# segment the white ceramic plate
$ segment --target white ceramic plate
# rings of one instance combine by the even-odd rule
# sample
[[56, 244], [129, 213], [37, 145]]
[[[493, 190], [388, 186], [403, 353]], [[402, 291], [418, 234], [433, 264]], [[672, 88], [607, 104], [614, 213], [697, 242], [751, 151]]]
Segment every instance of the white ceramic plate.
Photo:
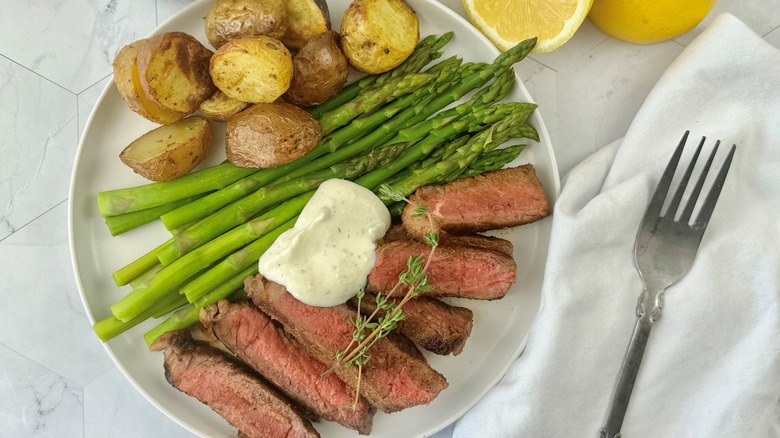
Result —
[[[131, 141], [156, 126], [128, 109], [113, 86], [109, 84], [100, 97], [87, 124], [78, 152], [72, 178], [69, 206], [69, 229], [73, 265], [86, 311], [92, 322], [110, 316], [109, 306], [129, 291], [129, 287], [117, 288], [111, 278], [113, 272], [170, 237], [160, 223], [150, 224], [117, 237], [111, 236], [97, 210], [96, 195], [99, 191], [145, 184], [144, 180], [120, 162], [117, 154]], [[443, 428], [467, 411], [501, 378], [524, 348], [527, 332], [539, 305], [541, 286], [550, 230], [550, 218], [540, 222], [497, 234], [514, 241], [518, 266], [518, 282], [503, 300], [492, 302], [460, 302], [474, 310], [474, 329], [463, 353], [455, 357], [428, 356], [431, 365], [447, 378], [449, 386], [431, 405], [413, 408], [391, 415], [377, 413], [371, 437], [404, 437], [427, 436]], [[148, 321], [106, 344], [107, 352], [135, 387], [158, 408], [184, 427], [201, 436], [235, 436], [235, 430], [207, 407], [171, 387], [164, 379], [161, 354], [148, 352], [142, 337], [143, 333], [155, 325], [156, 321]], [[458, 55], [467, 61], [491, 62], [499, 53], [483, 36], [460, 17], [434, 0], [408, 0], [420, 17], [421, 35], [438, 34], [453, 30], [456, 36], [446, 47], [446, 55]], [[537, 114], [530, 120], [542, 136], [540, 143], [530, 145], [515, 164], [533, 163], [552, 202], [559, 192], [559, 179], [549, 138], [541, 118]], [[194, 3], [160, 26], [155, 32], [184, 31], [207, 43], [203, 29], [203, 20], [210, 2], [205, 0]], [[323, 422], [315, 426], [324, 437], [351, 437], [357, 434], [334, 423]], [[333, 28], [337, 30], [348, 0], [329, 0]], [[519, 77], [510, 100], [531, 101]], [[204, 165], [214, 165], [224, 159], [224, 151], [217, 146]], [[216, 144], [221, 144], [225, 131], [217, 129]]]

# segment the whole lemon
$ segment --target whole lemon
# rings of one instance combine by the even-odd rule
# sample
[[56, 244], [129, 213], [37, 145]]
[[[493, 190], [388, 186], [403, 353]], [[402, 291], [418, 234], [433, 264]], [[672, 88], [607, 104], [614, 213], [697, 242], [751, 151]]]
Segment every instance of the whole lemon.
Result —
[[654, 43], [674, 38], [687, 32], [695, 27], [707, 14], [715, 3], [715, 0], [594, 0], [588, 16], [595, 25], [608, 35], [629, 42], [641, 44]]

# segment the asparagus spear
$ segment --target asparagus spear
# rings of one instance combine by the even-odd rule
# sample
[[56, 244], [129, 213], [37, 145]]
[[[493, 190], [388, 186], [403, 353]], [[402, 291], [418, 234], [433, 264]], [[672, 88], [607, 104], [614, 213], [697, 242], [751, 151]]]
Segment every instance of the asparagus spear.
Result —
[[[268, 234], [263, 236], [237, 252], [227, 257], [222, 261], [184, 286], [181, 291], [190, 302], [196, 302], [224, 282], [226, 278], [231, 278], [251, 266], [256, 266], [261, 255], [271, 246], [278, 236], [294, 226], [298, 216], [295, 216]], [[307, 198], [313, 196], [312, 191]]]
[[103, 342], [107, 341], [132, 328], [161, 312], [168, 313], [173, 310], [186, 304], [186, 297], [174, 295], [164, 298], [135, 317], [127, 321], [118, 320], [113, 314], [97, 322], [93, 325], [93, 329], [98, 336]]
[[433, 131], [424, 139], [412, 146], [390, 166], [374, 170], [358, 178], [355, 182], [369, 189], [374, 189], [381, 183], [410, 166], [417, 161], [426, 157], [436, 148], [447, 141], [465, 132], [477, 131], [485, 128], [486, 124], [497, 123], [500, 127], [498, 132], [505, 132], [505, 124], [522, 125], [531, 110], [525, 105], [513, 102], [494, 105], [490, 107], [479, 109], [448, 125]]
[[494, 150], [483, 154], [459, 175], [453, 175], [447, 178], [448, 181], [463, 177], [473, 176], [500, 169], [518, 157], [521, 152], [525, 149], [525, 145], [520, 144]]
[[173, 239], [169, 239], [169, 240], [121, 268], [113, 273], [113, 277], [116, 285], [121, 286], [125, 285], [152, 269], [159, 264], [159, 260], [157, 254], [167, 246], [173, 244]]
[[[418, 187], [434, 183], [447, 181], [450, 176], [467, 168], [483, 153], [491, 150], [511, 138], [533, 135], [529, 130], [525, 129], [522, 121], [514, 120], [510, 117], [496, 124], [474, 136], [464, 145], [460, 147], [448, 157], [432, 165], [413, 172], [406, 177], [392, 184], [393, 191], [407, 196], [414, 192]], [[400, 199], [391, 198], [385, 193], [380, 193], [380, 197], [387, 205]]]
[[[324, 135], [330, 134], [338, 128], [347, 124], [352, 120], [361, 115], [371, 113], [385, 103], [410, 93], [426, 85], [436, 77], [432, 74], [420, 73], [410, 73], [393, 79], [380, 85], [365, 90], [363, 94], [325, 114], [321, 117], [320, 122]], [[374, 99], [361, 99], [361, 96], [373, 95]]]
[[365, 76], [365, 77], [348, 85], [326, 102], [315, 108], [308, 110], [313, 117], [318, 118], [324, 114], [350, 101], [356, 97], [365, 89], [375, 84], [381, 84], [402, 74], [419, 71], [423, 66], [442, 55], [440, 49], [451, 40], [453, 33], [449, 31], [437, 39], [434, 35], [430, 35], [420, 41], [415, 49], [406, 61], [391, 71], [378, 75]]
[[150, 222], [156, 220], [162, 215], [173, 210], [196, 200], [204, 196], [206, 194], [200, 194], [195, 196], [175, 201], [159, 206], [114, 216], [110, 216], [105, 218], [106, 223], [113, 237]]
[[103, 217], [113, 216], [146, 209], [162, 205], [182, 199], [222, 188], [229, 184], [254, 172], [256, 169], [239, 168], [228, 162], [224, 162], [218, 165], [185, 175], [173, 181], [157, 182], [140, 186], [100, 192], [97, 197], [99, 211]]

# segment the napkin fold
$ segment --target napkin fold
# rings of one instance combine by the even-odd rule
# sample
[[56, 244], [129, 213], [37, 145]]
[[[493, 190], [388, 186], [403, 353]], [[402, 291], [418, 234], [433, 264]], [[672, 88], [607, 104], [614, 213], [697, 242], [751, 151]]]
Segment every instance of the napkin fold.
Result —
[[720, 163], [732, 143], [737, 144], [736, 156], [691, 271], [666, 291], [664, 312], [653, 328], [622, 429], [624, 438], [673, 437], [780, 437], [780, 54], [735, 17], [722, 13], [673, 63], [648, 96], [623, 139], [602, 148], [570, 172], [555, 208], [541, 304], [525, 351], [501, 382], [450, 430], [454, 437], [596, 437], [604, 422], [615, 381], [635, 323], [635, 307], [643, 285], [633, 262], [633, 244], [642, 216], [669, 157], [686, 129], [691, 131], [686, 159], [701, 136], [707, 136], [706, 151], [718, 139], [724, 141], [715, 163]]

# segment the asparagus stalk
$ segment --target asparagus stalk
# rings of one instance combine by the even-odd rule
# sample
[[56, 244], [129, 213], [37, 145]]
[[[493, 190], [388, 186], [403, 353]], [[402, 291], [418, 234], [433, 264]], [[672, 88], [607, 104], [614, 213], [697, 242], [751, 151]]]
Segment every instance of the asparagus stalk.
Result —
[[124, 286], [145, 273], [152, 269], [159, 264], [159, 260], [157, 254], [165, 248], [165, 247], [173, 244], [173, 239], [169, 239], [169, 240], [160, 245], [127, 265], [119, 269], [113, 273], [114, 280], [117, 286]]
[[[190, 278], [216, 261], [221, 259], [235, 250], [235, 242], [250, 242], [263, 235], [275, 235], [274, 230], [291, 217], [289, 216], [274, 216], [270, 214], [264, 214], [243, 226], [223, 235], [206, 245], [179, 258], [163, 269], [143, 287], [135, 289], [111, 306], [112, 314], [121, 321], [129, 321], [153, 306], [160, 300], [172, 294], [177, 294], [178, 288]], [[293, 211], [292, 216], [298, 214]], [[301, 208], [306, 202], [302, 202]]]
[[[507, 117], [475, 135], [464, 145], [460, 147], [437, 163], [416, 170], [392, 184], [392, 191], [407, 196], [423, 185], [447, 181], [454, 174], [458, 174], [472, 165], [481, 154], [490, 152], [503, 143], [512, 138], [522, 137], [538, 139], [536, 131], [524, 123], [527, 116], [521, 112]], [[387, 205], [399, 200], [394, 197], [390, 197], [387, 193], [380, 193], [380, 197]]]
[[97, 197], [99, 212], [105, 217], [118, 215], [164, 205], [178, 200], [219, 189], [254, 172], [256, 169], [238, 168], [227, 161], [221, 164], [185, 175], [173, 181], [157, 182], [140, 186], [100, 192]]
[[454, 175], [447, 178], [447, 182], [457, 178], [473, 176], [500, 169], [517, 158], [526, 146], [522, 144], [518, 144], [495, 150], [483, 154], [459, 175]]
[[143, 285], [147, 283], [163, 268], [163, 264], [158, 263], [157, 264], [139, 276], [133, 279], [129, 282], [130, 286], [134, 289]]
[[381, 183], [407, 168], [417, 161], [425, 158], [436, 148], [450, 140], [465, 132], [472, 132], [481, 130], [491, 123], [505, 124], [511, 121], [516, 124], [521, 124], [527, 118], [529, 111], [528, 106], [512, 102], [498, 104], [485, 108], [478, 109], [456, 121], [433, 131], [424, 139], [412, 146], [391, 165], [370, 172], [357, 179], [355, 182], [369, 189], [374, 189]]
[[415, 49], [409, 57], [400, 65], [389, 72], [384, 73], [380, 75], [374, 75], [366, 76], [348, 85], [329, 100], [315, 108], [308, 110], [312, 117], [317, 118], [330, 111], [350, 101], [356, 97], [365, 89], [375, 84], [381, 84], [400, 75], [421, 70], [424, 65], [441, 56], [440, 50], [445, 44], [451, 40], [453, 33], [449, 32], [436, 39], [435, 35], [430, 35], [420, 41]]
[[[320, 123], [324, 134], [326, 135], [347, 124], [358, 116], [373, 112], [383, 104], [410, 93], [426, 85], [436, 77], [432, 74], [420, 73], [409, 73], [366, 90], [363, 94], [325, 114], [321, 118]], [[360, 97], [369, 95], [376, 97], [372, 99], [364, 99]]]
[[134, 327], [148, 319], [162, 312], [167, 313], [186, 304], [186, 298], [179, 295], [172, 295], [156, 303], [137, 316], [127, 321], [118, 320], [113, 314], [97, 322], [93, 325], [93, 329], [100, 339], [105, 342]]
[[260, 257], [273, 243], [280, 234], [294, 226], [298, 216], [296, 215], [285, 223], [235, 253], [230, 255], [210, 269], [184, 286], [181, 291], [190, 302], [194, 302], [204, 296], [227, 279], [237, 275], [243, 270], [257, 264]]
[[202, 197], [206, 194], [201, 194], [195, 196], [175, 201], [159, 206], [105, 218], [106, 223], [113, 237], [145, 224], [149, 223], [157, 219], [162, 215]]

